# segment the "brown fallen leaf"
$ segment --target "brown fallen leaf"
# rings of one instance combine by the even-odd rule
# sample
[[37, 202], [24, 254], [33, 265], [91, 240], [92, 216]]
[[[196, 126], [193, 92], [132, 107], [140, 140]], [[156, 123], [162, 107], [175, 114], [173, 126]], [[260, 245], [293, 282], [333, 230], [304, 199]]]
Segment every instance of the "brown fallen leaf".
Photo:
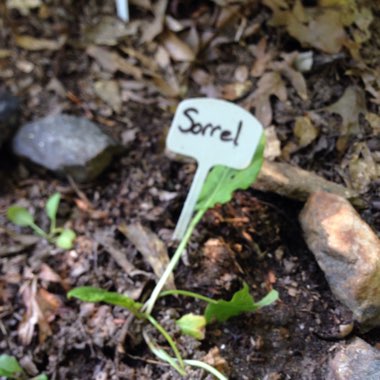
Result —
[[136, 274], [148, 275], [148, 273], [143, 271], [138, 270], [127, 258], [125, 250], [113, 237], [112, 231], [99, 230], [95, 230], [94, 237], [95, 241], [103, 246], [105, 250], [109, 253], [119, 266], [123, 269], [125, 273], [131, 276], [138, 275]]
[[287, 93], [285, 84], [281, 77], [279, 73], [271, 71], [273, 72], [268, 72], [263, 75], [258, 82], [256, 90], [243, 102], [243, 106], [248, 109], [255, 108], [255, 116], [262, 122], [264, 126], [268, 126], [271, 124], [273, 115], [270, 101], [270, 97], [274, 95], [281, 101], [287, 101]]
[[[164, 243], [152, 231], [138, 223], [126, 226], [121, 224], [118, 228], [135, 246], [152, 268], [158, 280], [161, 277], [167, 266], [170, 260]], [[165, 286], [166, 289], [175, 289], [174, 278], [171, 274]]]
[[155, 37], [156, 37], [163, 31], [164, 25], [165, 16], [168, 0], [159, 0], [154, 7], [154, 21], [149, 23], [145, 26], [141, 40], [144, 43], [153, 41]]
[[163, 45], [168, 52], [170, 56], [174, 61], [189, 62], [193, 61], [195, 58], [195, 54], [193, 50], [175, 34], [170, 31], [166, 31], [162, 36], [161, 41]]
[[[52, 333], [49, 323], [47, 319], [48, 315], [45, 315], [46, 308], [41, 308], [38, 297], [39, 293], [37, 289], [37, 279], [35, 278], [27, 285], [22, 289], [22, 296], [26, 309], [18, 330], [19, 339], [23, 345], [28, 345], [31, 343], [36, 326], [38, 325], [39, 331], [39, 344], [43, 343]], [[56, 304], [58, 304], [58, 300]]]
[[224, 99], [232, 101], [239, 99], [246, 95], [251, 88], [252, 87], [252, 83], [251, 81], [247, 81], [243, 83], [238, 82], [226, 84], [221, 87], [220, 92], [223, 98]]
[[4, 232], [5, 240], [8, 242], [1, 242], [0, 247], [0, 257], [5, 257], [14, 255], [20, 253], [36, 244], [40, 241], [40, 237], [33, 235], [25, 235], [17, 234], [7, 229], [0, 227], [0, 234]]
[[11, 50], [4, 49], [0, 49], [0, 59], [2, 59], [10, 57], [12, 53]]
[[308, 116], [304, 116], [300, 117], [297, 117], [295, 123], [294, 130], [294, 134], [298, 139], [298, 144], [299, 148], [301, 148], [305, 147], [315, 140], [318, 135], [318, 130], [313, 124], [311, 120]]
[[380, 116], [374, 113], [372, 113], [370, 112], [365, 115], [366, 119], [370, 125], [375, 136], [380, 136]]
[[122, 102], [120, 90], [118, 82], [114, 80], [99, 80], [94, 83], [94, 89], [97, 96], [101, 99], [113, 109], [116, 113], [120, 113], [122, 105]]
[[142, 79], [143, 71], [138, 67], [132, 64], [118, 54], [114, 52], [112, 52], [105, 48], [99, 47], [92, 45], [86, 49], [87, 54], [96, 60], [101, 67], [107, 71], [113, 73], [117, 71], [123, 72], [124, 74], [129, 75], [137, 79]]
[[263, 37], [256, 46], [254, 44], [251, 48], [252, 52], [256, 59], [251, 69], [251, 75], [254, 77], [261, 77], [266, 70], [269, 63], [273, 60], [274, 56], [274, 51], [268, 51], [267, 42], [267, 38]]
[[108, 16], [103, 16], [95, 25], [91, 25], [85, 28], [82, 34], [83, 35], [82, 39], [85, 44], [91, 44], [113, 46], [117, 45], [119, 40], [122, 38], [136, 34], [138, 26], [136, 22], [125, 23], [116, 17]]
[[66, 40], [66, 36], [62, 36], [57, 39], [59, 40], [53, 40], [41, 38], [36, 38], [31, 36], [25, 35], [15, 35], [15, 41], [18, 46], [24, 49], [33, 51], [46, 50], [57, 50], [61, 48], [65, 44]]
[[324, 108], [326, 111], [340, 115], [342, 119], [342, 124], [339, 138], [336, 145], [339, 152], [343, 152], [347, 147], [349, 138], [354, 135], [359, 133], [361, 129], [359, 119], [360, 114], [366, 114], [367, 110], [364, 92], [360, 87], [349, 86], [339, 100], [330, 106]]
[[273, 13], [271, 24], [277, 26], [284, 26], [292, 37], [296, 38], [299, 42], [305, 46], [310, 46], [328, 53], [338, 53], [346, 43], [348, 38], [344, 28], [346, 22], [342, 17], [342, 9], [345, 9], [345, 2], [340, 2], [342, 6], [338, 8], [336, 7], [303, 7], [301, 0], [296, 0], [292, 9], [290, 9], [286, 1], [278, 0], [263, 0], [263, 4], [269, 7]]
[[307, 100], [308, 97], [307, 92], [307, 88], [306, 81], [302, 73], [294, 68], [296, 60], [298, 56], [298, 53], [293, 54], [282, 54], [283, 61], [277, 61], [270, 64], [270, 68], [277, 72], [281, 73], [281, 75], [287, 79], [296, 91], [299, 96], [302, 100]]
[[228, 374], [230, 373], [230, 369], [227, 361], [221, 356], [220, 351], [218, 347], [214, 347], [209, 350], [209, 352], [201, 359], [205, 362], [214, 367], [219, 371], [223, 373]]
[[6, 7], [9, 9], [16, 9], [24, 16], [25, 16], [29, 15], [30, 11], [34, 9], [39, 8], [42, 4], [42, 0], [7, 0], [6, 3]]
[[366, 143], [359, 142], [354, 145], [352, 156], [350, 157], [348, 165], [350, 179], [351, 183], [351, 187], [356, 191], [361, 194], [366, 192], [369, 188], [370, 184], [380, 178], [380, 164], [376, 163], [374, 158]]

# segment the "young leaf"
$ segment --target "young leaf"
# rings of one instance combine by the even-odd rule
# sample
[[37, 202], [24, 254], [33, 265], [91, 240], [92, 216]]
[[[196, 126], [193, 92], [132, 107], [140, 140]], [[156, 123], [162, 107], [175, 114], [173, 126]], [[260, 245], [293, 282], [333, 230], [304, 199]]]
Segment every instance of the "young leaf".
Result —
[[23, 207], [22, 207], [16, 205], [9, 207], [7, 211], [7, 218], [13, 223], [19, 226], [26, 227], [26, 226], [30, 226], [34, 224], [34, 219], [32, 215], [30, 214], [28, 210]]
[[54, 243], [58, 246], [57, 247], [64, 249], [71, 249], [73, 245], [73, 242], [76, 237], [76, 235], [74, 231], [70, 229], [66, 229], [62, 231], [62, 232], [57, 238]]
[[35, 377], [34, 377], [30, 380], [48, 380], [48, 377], [44, 374], [40, 374], [42, 375], [39, 375]]
[[240, 189], [247, 189], [255, 180], [261, 168], [263, 161], [263, 156], [265, 144], [265, 137], [263, 134], [258, 147], [251, 163], [246, 169], [241, 170], [237, 170], [222, 166], [216, 166], [210, 171], [204, 184], [196, 206], [196, 210], [206, 210], [213, 207], [217, 203], [223, 204], [231, 200], [234, 191]]
[[167, 352], [157, 345], [149, 335], [146, 330], [143, 330], [143, 335], [144, 339], [152, 353], [158, 357], [160, 359], [168, 363], [183, 376], [187, 375], [183, 368], [181, 368], [178, 364], [178, 360], [175, 360], [177, 359], [171, 357]]
[[[208, 324], [214, 322], [214, 321], [223, 322], [234, 316], [236, 316], [246, 312], [253, 312], [263, 306], [266, 306], [270, 303], [266, 302], [263, 304], [255, 303], [253, 297], [249, 293], [249, 289], [248, 285], [244, 282], [243, 288], [235, 293], [230, 301], [218, 300], [217, 303], [208, 304], [205, 311], [205, 317]], [[278, 294], [275, 290], [275, 293], [270, 292], [269, 294], [273, 293], [270, 298], [273, 302], [277, 299], [274, 295]]]
[[265, 297], [258, 302], [256, 304], [257, 307], [260, 308], [271, 305], [273, 303], [278, 300], [279, 296], [279, 292], [274, 289], [272, 289]]
[[204, 316], [196, 315], [191, 313], [183, 316], [176, 321], [177, 326], [181, 329], [182, 333], [193, 337], [199, 340], [203, 340], [205, 336], [205, 330], [206, 320]]
[[85, 302], [104, 302], [113, 305], [120, 306], [126, 308], [130, 311], [137, 316], [141, 315], [140, 310], [143, 305], [126, 296], [120, 294], [116, 292], [110, 292], [100, 288], [92, 287], [79, 287], [67, 292], [68, 299], [73, 297]]
[[49, 198], [45, 206], [45, 211], [51, 222], [51, 231], [55, 230], [56, 222], [56, 217], [60, 201], [60, 193], [55, 193]]
[[4, 376], [6, 377], [13, 378], [17, 376], [17, 374], [19, 374], [23, 372], [23, 371], [21, 367], [15, 357], [6, 354], [2, 354], [1, 356], [0, 354], [0, 376]]

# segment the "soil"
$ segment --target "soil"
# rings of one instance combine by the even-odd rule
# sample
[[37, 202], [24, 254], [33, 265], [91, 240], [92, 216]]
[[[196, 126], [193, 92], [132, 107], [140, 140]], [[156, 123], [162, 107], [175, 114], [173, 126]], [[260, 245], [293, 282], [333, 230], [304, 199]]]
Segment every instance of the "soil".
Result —
[[[125, 153], [115, 159], [105, 173], [93, 183], [80, 185], [29, 166], [12, 156], [8, 146], [1, 151], [0, 168], [3, 178], [0, 190], [0, 245], [12, 247], [17, 243], [6, 231], [24, 235], [30, 231], [14, 226], [6, 220], [6, 208], [17, 202], [29, 207], [41, 227], [47, 227], [48, 221], [42, 210], [46, 199], [58, 190], [63, 198], [58, 222], [74, 229], [78, 236], [73, 250], [62, 251], [42, 241], [17, 252], [4, 254], [0, 258], [0, 352], [16, 356], [31, 375], [43, 372], [51, 379], [181, 379], [173, 369], [157, 360], [142, 341], [140, 324], [134, 321], [125, 334], [129, 311], [101, 304], [86, 304], [66, 299], [66, 291], [77, 286], [90, 285], [121, 292], [142, 299], [146, 298], [153, 286], [150, 265], [118, 229], [119, 225], [139, 222], [157, 234], [172, 254], [176, 245], [170, 239], [196, 168], [194, 163], [173, 161], [164, 152], [164, 141], [178, 98], [170, 98], [148, 86], [141, 91], [136, 81], [121, 73], [103, 73], [98, 64], [86, 54], [86, 47], [76, 43], [85, 28], [104, 14], [113, 15], [113, 1], [53, 1], [25, 16], [0, 4], [1, 25], [0, 39], [11, 52], [10, 58], [0, 60], [0, 81], [22, 100], [22, 122], [36, 119], [58, 110], [89, 118], [103, 125], [106, 131], [120, 141], [129, 132]], [[223, 323], [208, 326], [205, 340], [200, 342], [179, 336], [174, 323], [175, 318], [188, 312], [201, 313], [205, 304], [186, 298], [169, 297], [159, 300], [153, 315], [175, 336], [183, 356], [200, 359], [209, 353], [228, 374], [230, 379], [298, 379], [321, 380], [326, 378], [328, 363], [338, 345], [354, 335], [360, 336], [373, 345], [380, 345], [380, 335], [376, 330], [363, 335], [353, 323], [351, 312], [336, 300], [314, 258], [304, 241], [297, 217], [303, 203], [250, 189], [237, 192], [231, 202], [208, 211], [192, 238], [183, 261], [175, 272], [176, 288], [190, 290], [210, 297], [228, 299], [246, 281], [255, 300], [261, 299], [272, 287], [281, 294], [278, 302], [253, 314], [245, 314]], [[277, 54], [306, 50], [282, 28], [269, 26], [270, 11], [257, 2], [243, 12], [250, 25], [257, 23], [261, 30], [236, 42], [230, 38], [243, 20], [235, 17], [219, 34], [228, 41], [204, 49], [192, 66], [184, 68], [187, 90], [185, 97], [205, 96], [205, 86], [194, 80], [194, 69], [205, 70], [213, 79], [216, 88], [230, 83], [238, 67], [252, 65], [253, 59], [249, 46], [257, 44], [264, 35]], [[296, 141], [293, 131], [294, 119], [337, 102], [349, 85], [363, 87], [360, 76], [346, 74], [356, 65], [345, 51], [304, 74], [309, 93], [306, 101], [301, 100], [288, 82], [288, 99], [284, 102], [272, 96], [273, 121], [283, 150]], [[338, 183], [350, 185], [347, 165], [356, 142], [364, 142], [377, 151], [376, 138], [363, 117], [360, 122], [360, 133], [350, 136], [347, 146], [341, 152], [337, 148], [340, 118], [322, 110], [319, 136], [310, 144], [277, 158], [315, 172]], [[169, 1], [168, 14], [179, 20], [200, 18], [200, 29], [205, 15], [212, 21], [219, 8], [212, 2], [193, 2], [184, 9], [180, 1]], [[119, 80], [125, 90], [122, 111], [116, 113], [94, 93], [92, 85], [97, 78]], [[24, 290], [37, 286], [46, 324], [32, 325], [31, 342], [22, 342], [20, 327], [30, 316], [31, 305]], [[359, 212], [375, 231], [380, 232], [379, 182], [377, 178], [361, 195], [367, 205]], [[66, 34], [69, 42], [58, 50], [25, 50], [16, 45], [15, 36], [22, 34], [54, 39]], [[108, 250], [93, 238], [99, 230], [107, 232], [133, 265], [148, 275], [124, 273]], [[137, 36], [131, 36], [124, 44], [153, 57], [154, 43], [142, 46]], [[152, 12], [132, 6], [131, 19], [152, 20]], [[380, 42], [370, 40], [365, 47], [371, 58], [379, 54]], [[366, 105], [371, 112], [378, 113], [379, 108], [366, 92]], [[203, 379], [208, 377], [201, 371], [191, 371], [187, 379]], [[257, 85], [258, 78], [251, 78], [251, 92]], [[234, 101], [243, 102], [247, 96], [243, 94]], [[216, 24], [209, 20], [208, 29], [213, 30]], [[316, 56], [324, 58], [327, 54], [316, 51]]]

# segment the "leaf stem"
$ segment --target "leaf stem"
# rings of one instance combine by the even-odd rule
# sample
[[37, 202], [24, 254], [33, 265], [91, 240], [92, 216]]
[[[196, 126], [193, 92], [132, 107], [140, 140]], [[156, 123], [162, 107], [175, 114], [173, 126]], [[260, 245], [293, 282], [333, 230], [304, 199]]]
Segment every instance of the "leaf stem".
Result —
[[34, 222], [29, 225], [33, 230], [36, 234], [47, 239], [49, 239], [49, 235], [44, 231], [37, 225]]
[[173, 271], [177, 265], [190, 238], [195, 227], [201, 219], [206, 211], [205, 209], [200, 209], [195, 215], [191, 221], [187, 230], [184, 236], [176, 250], [172, 258], [158, 282], [153, 290], [152, 294], [148, 300], [145, 304], [143, 308], [147, 315], [150, 315], [157, 300], [170, 275]]
[[197, 293], [185, 290], [168, 290], [161, 292], [158, 297], [162, 297], [172, 295], [181, 295], [191, 297], [207, 302], [207, 303], [216, 304], [219, 302], [215, 300]]
[[175, 343], [167, 331], [165, 330], [163, 326], [158, 323], [151, 315], [145, 314], [146, 317], [149, 321], [165, 338], [169, 344], [173, 351], [176, 357], [181, 368], [184, 369], [184, 363], [180, 353]]
[[184, 360], [185, 364], [195, 367], [198, 367], [203, 369], [207, 371], [220, 380], [227, 380], [229, 379], [217, 370], [217, 369], [206, 363], [198, 360], [186, 360], [188, 359]]

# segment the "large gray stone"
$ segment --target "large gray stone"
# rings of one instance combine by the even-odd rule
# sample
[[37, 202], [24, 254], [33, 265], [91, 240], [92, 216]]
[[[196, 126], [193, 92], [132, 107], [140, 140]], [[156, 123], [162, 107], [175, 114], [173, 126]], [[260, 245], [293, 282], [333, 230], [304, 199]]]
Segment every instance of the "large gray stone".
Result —
[[357, 337], [354, 341], [339, 350], [329, 364], [329, 370], [327, 380], [376, 380], [380, 379], [380, 351], [371, 346], [364, 341], [358, 338]]
[[300, 215], [300, 220], [306, 241], [310, 249], [314, 253], [319, 265], [324, 272], [330, 287], [335, 296], [352, 311], [355, 319], [360, 323], [363, 330], [367, 330], [380, 325], [380, 240], [367, 224], [363, 221], [348, 201], [342, 197], [324, 192], [318, 192], [311, 195]]
[[111, 161], [113, 154], [117, 151], [118, 147], [115, 141], [107, 135], [95, 124], [87, 119], [63, 114], [58, 114], [41, 119], [25, 125], [21, 127], [15, 136], [13, 142], [13, 149], [14, 153], [59, 174], [67, 174], [72, 176], [76, 181], [85, 182], [93, 179], [99, 175]]
[[0, 90], [0, 147], [10, 136], [14, 132], [16, 127], [18, 123], [20, 112], [20, 104], [18, 99], [9, 93], [4, 90]]

